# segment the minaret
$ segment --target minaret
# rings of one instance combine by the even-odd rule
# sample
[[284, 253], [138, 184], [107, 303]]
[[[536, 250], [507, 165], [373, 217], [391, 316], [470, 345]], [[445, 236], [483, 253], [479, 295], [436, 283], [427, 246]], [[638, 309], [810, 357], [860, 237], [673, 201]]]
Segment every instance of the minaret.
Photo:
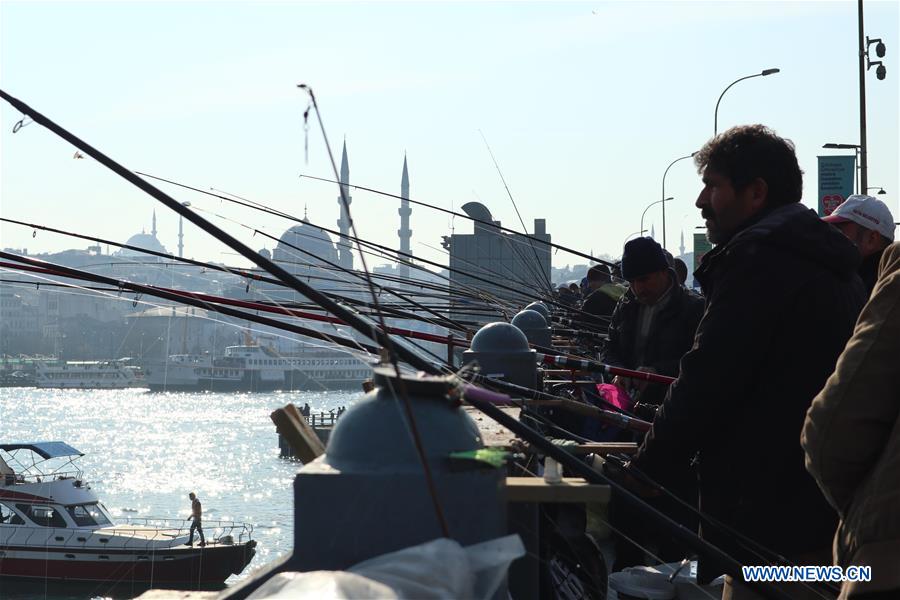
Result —
[[683, 228], [681, 232], [679, 251], [680, 249], [680, 256], [684, 256], [685, 252], [684, 235]]
[[180, 258], [183, 257], [183, 217], [179, 215], [179, 221], [178, 244], [178, 255]]
[[[410, 243], [412, 232], [409, 227], [409, 219], [411, 212], [408, 199], [409, 195], [409, 182], [406, 155], [404, 155], [403, 167], [401, 181], [401, 207], [397, 210], [400, 216], [401, 226], [398, 231], [398, 235], [400, 239], [400, 251], [408, 255], [411, 254]], [[398, 270], [400, 277], [409, 277], [409, 266], [401, 263]], [[411, 260], [411, 256], [400, 256], [404, 260]]]
[[155, 208], [153, 211], [152, 222], [152, 226], [151, 235], [155, 238], [157, 235], [156, 217]]
[[651, 225], [650, 236], [651, 238], [655, 240], [655, 229], [654, 225]]
[[[350, 226], [350, 220], [342, 199], [339, 194], [338, 201], [340, 209], [340, 217], [337, 223], [340, 233], [338, 244], [338, 261], [341, 266], [348, 269], [353, 269], [353, 258], [350, 249], [350, 245], [348, 237]], [[343, 194], [346, 198], [347, 207], [348, 209], [351, 202], [351, 198], [348, 185], [349, 183], [349, 169], [346, 146], [346, 140], [344, 140], [340, 174], [340, 181]]]

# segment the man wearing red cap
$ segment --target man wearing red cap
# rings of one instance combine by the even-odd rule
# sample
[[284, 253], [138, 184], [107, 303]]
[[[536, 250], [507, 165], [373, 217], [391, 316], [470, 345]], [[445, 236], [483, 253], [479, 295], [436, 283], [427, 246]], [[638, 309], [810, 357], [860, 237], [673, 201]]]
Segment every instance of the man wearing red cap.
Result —
[[895, 224], [889, 208], [881, 201], [871, 196], [861, 195], [851, 195], [831, 214], [822, 220], [833, 224], [849, 239], [856, 245], [863, 259], [858, 271], [867, 289], [867, 293], [871, 294], [876, 280], [878, 266], [885, 248], [894, 241]]

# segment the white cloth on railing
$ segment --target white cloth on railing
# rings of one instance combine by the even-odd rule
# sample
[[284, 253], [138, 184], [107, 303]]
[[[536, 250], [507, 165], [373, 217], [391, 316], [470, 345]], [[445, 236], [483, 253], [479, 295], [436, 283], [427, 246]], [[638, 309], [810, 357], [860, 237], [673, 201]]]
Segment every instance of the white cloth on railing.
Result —
[[362, 598], [374, 598], [390, 600], [413, 599], [455, 600], [461, 598], [488, 600], [502, 583], [511, 562], [524, 555], [525, 549], [518, 535], [510, 535], [463, 548], [455, 541], [444, 538], [376, 557], [355, 565], [346, 571], [285, 572], [273, 577], [249, 596], [248, 600], [283, 600], [292, 599], [343, 600]]

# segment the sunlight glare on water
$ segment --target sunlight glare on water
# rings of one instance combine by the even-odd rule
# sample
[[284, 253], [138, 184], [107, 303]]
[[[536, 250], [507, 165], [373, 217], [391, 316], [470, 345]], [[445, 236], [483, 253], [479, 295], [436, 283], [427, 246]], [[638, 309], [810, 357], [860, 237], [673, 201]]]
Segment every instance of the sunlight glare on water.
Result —
[[269, 413], [291, 402], [299, 407], [308, 402], [314, 413], [349, 406], [363, 394], [348, 392], [221, 393], [151, 393], [145, 390], [44, 390], [32, 388], [0, 388], [0, 441], [5, 442], [64, 441], [86, 454], [76, 463], [103, 503], [118, 517], [188, 518], [190, 511], [189, 491], [195, 491], [203, 504], [204, 520], [229, 520], [251, 524], [258, 544], [256, 556], [241, 575], [229, 578], [229, 585], [247, 576], [253, 570], [293, 549], [293, 478], [301, 464], [279, 458], [278, 437]]

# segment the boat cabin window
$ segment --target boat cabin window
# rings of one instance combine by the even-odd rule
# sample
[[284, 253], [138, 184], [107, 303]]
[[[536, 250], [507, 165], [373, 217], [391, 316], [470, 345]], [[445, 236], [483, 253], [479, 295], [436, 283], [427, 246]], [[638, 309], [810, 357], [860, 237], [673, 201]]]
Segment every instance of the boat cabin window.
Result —
[[102, 526], [110, 525], [111, 523], [102, 512], [96, 503], [90, 504], [67, 506], [67, 510], [77, 526], [93, 526], [97, 525]]
[[0, 502], [0, 526], [5, 525], [24, 525], [25, 521], [9, 507]]
[[17, 508], [29, 518], [33, 522], [38, 525], [47, 527], [66, 528], [67, 526], [66, 522], [62, 516], [54, 507], [41, 505], [16, 504]]

